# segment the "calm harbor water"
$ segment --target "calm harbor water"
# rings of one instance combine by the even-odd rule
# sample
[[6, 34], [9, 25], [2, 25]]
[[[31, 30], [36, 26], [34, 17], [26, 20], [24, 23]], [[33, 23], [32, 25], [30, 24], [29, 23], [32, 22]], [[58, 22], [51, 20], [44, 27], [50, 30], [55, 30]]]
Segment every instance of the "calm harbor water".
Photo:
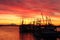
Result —
[[0, 26], [0, 40], [20, 40], [19, 33], [19, 27], [17, 26]]
[[[36, 39], [32, 36], [33, 35], [29, 33], [24, 35], [22, 39], [22, 34], [21, 36], [19, 29], [20, 31], [19, 26], [0, 26], [0, 40], [34, 40]], [[60, 29], [58, 28], [57, 28], [58, 32]], [[58, 40], [60, 40], [59, 38]]]

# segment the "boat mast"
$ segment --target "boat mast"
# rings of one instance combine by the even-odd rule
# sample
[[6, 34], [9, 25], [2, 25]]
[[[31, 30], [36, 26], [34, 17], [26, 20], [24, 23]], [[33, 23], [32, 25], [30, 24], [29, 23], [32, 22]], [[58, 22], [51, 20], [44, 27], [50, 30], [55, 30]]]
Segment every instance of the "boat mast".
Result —
[[41, 10], [42, 21], [44, 24], [44, 19], [42, 11], [42, 7]]

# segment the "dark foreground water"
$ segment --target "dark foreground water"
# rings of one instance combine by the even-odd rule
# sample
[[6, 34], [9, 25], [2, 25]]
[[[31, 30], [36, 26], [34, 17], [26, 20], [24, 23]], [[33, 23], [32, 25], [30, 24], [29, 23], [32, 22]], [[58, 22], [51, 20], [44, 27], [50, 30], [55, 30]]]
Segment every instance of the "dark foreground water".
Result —
[[[24, 36], [21, 35], [19, 31], [19, 29], [20, 31], [19, 26], [0, 26], [0, 40], [34, 40], [36, 39], [32, 36], [33, 35], [29, 33], [24, 35]], [[60, 30], [59, 28], [58, 30]], [[58, 40], [60, 40], [59, 38]], [[22, 37], [23, 37], [23, 38], [22, 39]]]
[[22, 39], [22, 36], [19, 31], [19, 29], [20, 31], [19, 26], [0, 26], [0, 40], [29, 40], [33, 40], [33, 36], [31, 34], [27, 34], [23, 36], [25, 38]]

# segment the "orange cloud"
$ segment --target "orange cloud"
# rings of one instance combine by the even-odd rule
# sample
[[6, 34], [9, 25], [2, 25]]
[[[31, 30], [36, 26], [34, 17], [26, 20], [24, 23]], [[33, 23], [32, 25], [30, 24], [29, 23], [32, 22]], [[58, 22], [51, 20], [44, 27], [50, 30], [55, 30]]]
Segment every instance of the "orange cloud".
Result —
[[[52, 20], [52, 22], [53, 24], [60, 24], [59, 22], [60, 21], [59, 19], [60, 19], [60, 9], [59, 8], [60, 8], [60, 4], [59, 4], [60, 2], [58, 2], [59, 0], [58, 1], [51, 1], [51, 0], [25, 0], [23, 1], [23, 0], [15, 0], [15, 1], [12, 1], [12, 0], [5, 0], [0, 2], [0, 15], [2, 15], [2, 16], [0, 16], [0, 20], [2, 18], [3, 20], [1, 20], [1, 23], [3, 23], [4, 20], [7, 22], [4, 22], [4, 23], [7, 23], [7, 24], [9, 23], [12, 22], [12, 21], [9, 20], [13, 20], [13, 23], [19, 24], [20, 23], [20, 18], [19, 17], [23, 18], [24, 20], [26, 20], [27, 23], [29, 23], [30, 21], [32, 21], [31, 19], [28, 18], [42, 18], [42, 15], [44, 16], [44, 20], [46, 16], [50, 16]], [[10, 15], [12, 15], [11, 17]], [[16, 21], [18, 19], [18, 21]], [[30, 20], [28, 21], [28, 19]], [[8, 21], [6, 21], [6, 20], [8, 20]], [[42, 12], [42, 15], [41, 15]], [[18, 18], [15, 18], [18, 17]], [[17, 15], [15, 16], [15, 15]], [[52, 4], [51, 4], [52, 3]], [[4, 17], [3, 17], [4, 16]], [[6, 17], [6, 18], [5, 17]], [[6, 18], [7, 18], [7, 19]], [[6, 19], [6, 20], [5, 20]], [[57, 20], [56, 20], [57, 19]], [[54, 20], [54, 21], [53, 21]], [[56, 20], [56, 21], [55, 20]]]

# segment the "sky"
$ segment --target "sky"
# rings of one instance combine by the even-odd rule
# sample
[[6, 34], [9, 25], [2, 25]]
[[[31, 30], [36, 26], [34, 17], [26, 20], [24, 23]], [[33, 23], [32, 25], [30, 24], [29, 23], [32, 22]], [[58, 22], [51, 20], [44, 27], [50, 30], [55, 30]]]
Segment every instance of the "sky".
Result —
[[[20, 24], [20, 21], [19, 20], [23, 19], [27, 21], [25, 22], [29, 23], [31, 20], [32, 22], [31, 18], [41, 18], [41, 12], [44, 17], [44, 20], [46, 16], [50, 17], [52, 20], [53, 25], [54, 24], [58, 24], [59, 26], [60, 22], [60, 0], [0, 0], [0, 22], [1, 20], [0, 24], [12, 24], [10, 23]], [[30, 21], [28, 22], [28, 18]], [[11, 21], [12, 20], [14, 21]], [[6, 21], [6, 22], [5, 23], [5, 21]]]

